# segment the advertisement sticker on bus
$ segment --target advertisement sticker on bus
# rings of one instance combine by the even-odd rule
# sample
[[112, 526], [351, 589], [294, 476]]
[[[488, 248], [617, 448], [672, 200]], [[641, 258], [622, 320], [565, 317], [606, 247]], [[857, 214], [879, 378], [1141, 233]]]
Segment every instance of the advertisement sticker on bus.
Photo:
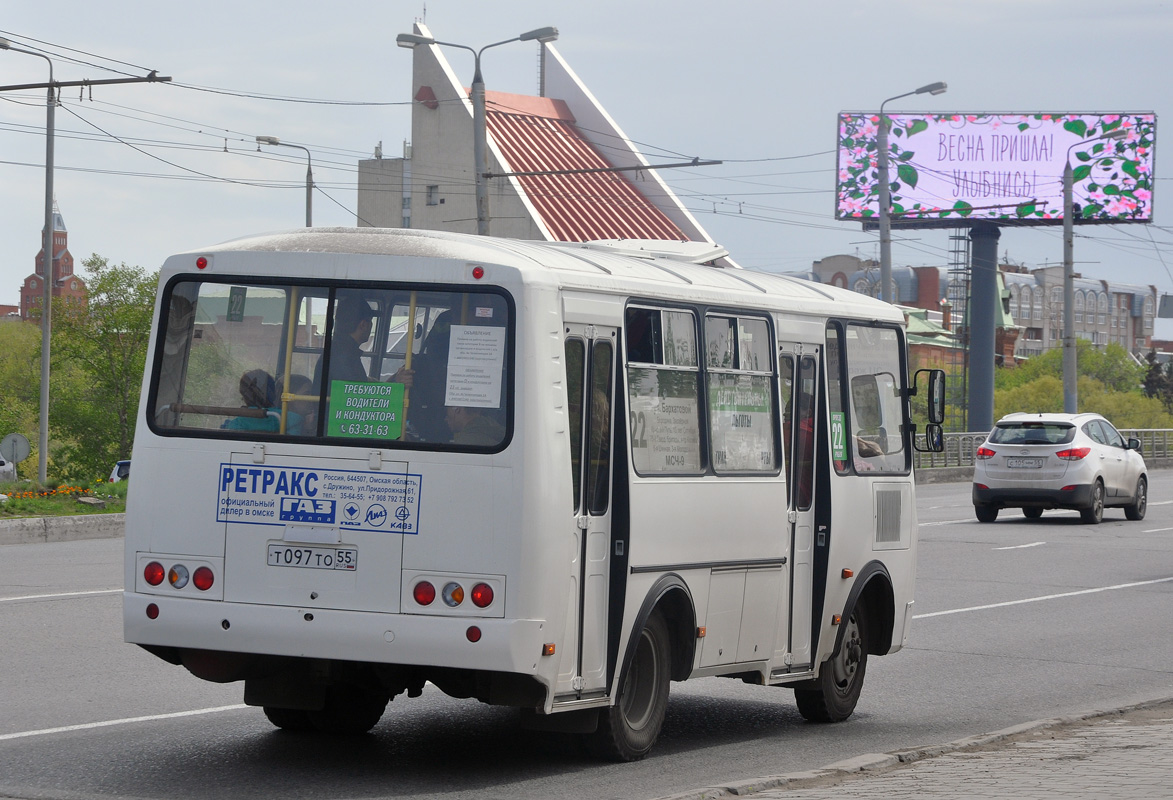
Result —
[[291, 523], [310, 523], [318, 525], [335, 525], [346, 530], [409, 534], [418, 534], [421, 475], [409, 473], [379, 473], [350, 470], [251, 466], [221, 463], [219, 475], [216, 521], [241, 524], [282, 526]]
[[401, 438], [404, 402], [404, 385], [400, 383], [372, 383], [335, 380], [331, 382], [327, 435], [333, 437], [347, 437], [397, 439]]

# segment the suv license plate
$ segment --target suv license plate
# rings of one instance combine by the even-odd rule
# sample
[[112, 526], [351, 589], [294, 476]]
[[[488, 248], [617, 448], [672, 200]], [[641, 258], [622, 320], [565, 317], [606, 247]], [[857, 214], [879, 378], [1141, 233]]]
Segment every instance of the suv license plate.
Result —
[[352, 571], [357, 570], [357, 548], [346, 548], [291, 546], [283, 544], [269, 543], [266, 563], [271, 566]]
[[1034, 469], [1041, 468], [1044, 462], [1044, 458], [1030, 457], [1009, 457], [1006, 461], [1006, 467], [1013, 469]]

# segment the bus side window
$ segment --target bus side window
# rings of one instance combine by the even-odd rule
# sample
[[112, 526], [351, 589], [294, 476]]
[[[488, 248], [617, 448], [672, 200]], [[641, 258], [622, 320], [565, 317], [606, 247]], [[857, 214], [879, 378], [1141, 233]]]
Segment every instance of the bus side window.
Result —
[[583, 396], [585, 361], [585, 345], [582, 339], [568, 339], [565, 344], [566, 360], [568, 407], [574, 509], [576, 513], [580, 506], [582, 469], [581, 471], [583, 416], [584, 403]]
[[593, 514], [602, 514], [606, 512], [609, 502], [609, 485], [611, 450], [611, 407], [613, 364], [613, 349], [610, 341], [596, 341], [592, 349], [590, 391], [590, 415], [588, 423], [588, 467], [587, 471], [588, 501], [588, 511]]

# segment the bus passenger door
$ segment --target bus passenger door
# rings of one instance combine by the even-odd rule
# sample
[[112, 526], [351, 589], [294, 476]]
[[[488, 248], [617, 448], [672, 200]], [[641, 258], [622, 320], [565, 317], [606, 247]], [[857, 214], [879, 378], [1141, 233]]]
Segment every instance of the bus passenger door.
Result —
[[[571, 599], [566, 641], [576, 648], [575, 657], [563, 659], [563, 670], [559, 677], [559, 690], [563, 691], [564, 678], [569, 678], [571, 687], [577, 694], [602, 692], [606, 689], [607, 665], [607, 633], [611, 531], [611, 467], [616, 328], [568, 324], [565, 346], [574, 498], [574, 511], [570, 533], [572, 544], [571, 576], [574, 588]], [[565, 675], [571, 666], [577, 671], [573, 676]]]
[[814, 509], [817, 395], [820, 349], [817, 345], [779, 343], [780, 402], [783, 420], [783, 445], [785, 453], [787, 504], [785, 535], [789, 536], [791, 557], [790, 614], [781, 616], [777, 651], [785, 651], [791, 671], [796, 671], [811, 666], [811, 618], [813, 602]]

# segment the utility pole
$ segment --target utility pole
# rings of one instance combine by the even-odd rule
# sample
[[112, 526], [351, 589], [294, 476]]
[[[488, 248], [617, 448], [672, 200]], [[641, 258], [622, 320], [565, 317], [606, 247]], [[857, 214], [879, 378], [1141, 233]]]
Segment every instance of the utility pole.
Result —
[[57, 81], [53, 79], [53, 64], [50, 58], [42, 53], [12, 46], [10, 40], [0, 37], [0, 49], [32, 55], [45, 59], [49, 64], [49, 82], [43, 83], [23, 84], [0, 86], [0, 92], [39, 89], [47, 89], [46, 152], [45, 206], [45, 228], [43, 233], [44, 283], [41, 326], [42, 338], [40, 402], [38, 479], [43, 486], [47, 482], [49, 381], [50, 373], [51, 310], [52, 291], [54, 284], [54, 228], [53, 211], [54, 144], [56, 95], [62, 87], [89, 86], [151, 82], [170, 82], [171, 77], [161, 77], [154, 71], [141, 78], [70, 81]]

